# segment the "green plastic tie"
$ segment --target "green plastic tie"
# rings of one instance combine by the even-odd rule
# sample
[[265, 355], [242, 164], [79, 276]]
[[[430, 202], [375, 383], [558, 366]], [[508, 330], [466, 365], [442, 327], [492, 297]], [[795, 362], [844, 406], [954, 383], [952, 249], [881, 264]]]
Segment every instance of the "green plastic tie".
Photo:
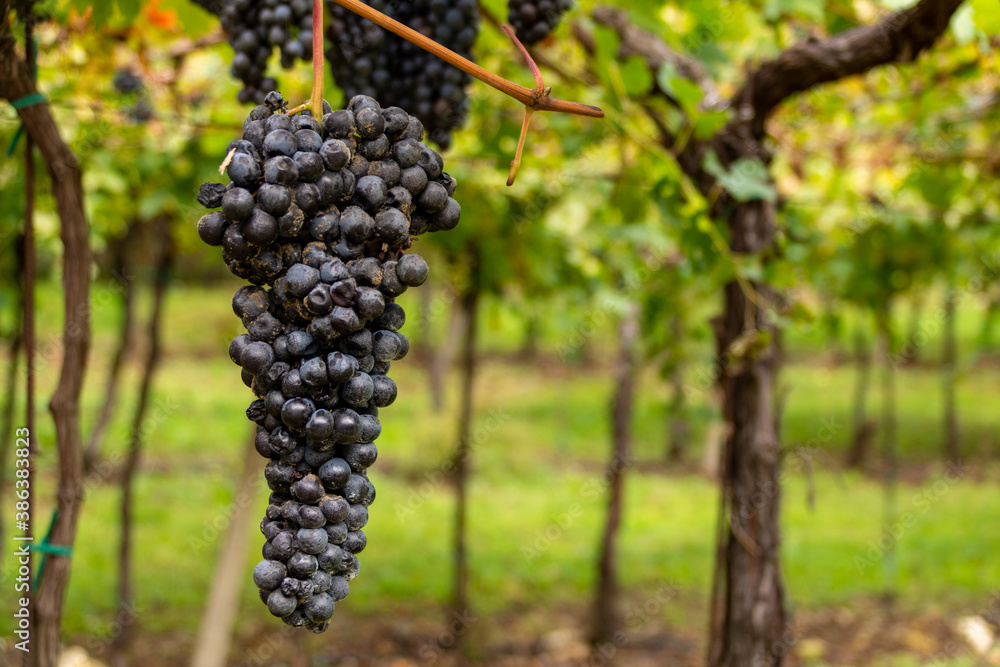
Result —
[[24, 132], [24, 126], [22, 122], [18, 127], [13, 138], [11, 143], [6, 152], [6, 157], [9, 158], [12, 156]]
[[42, 558], [37, 572], [35, 576], [33, 587], [36, 591], [46, 563], [49, 554], [54, 555], [69, 557], [73, 555], [73, 547], [60, 545], [54, 545], [49, 542], [59, 515], [58, 508], [53, 513], [48, 530], [44, 539], [38, 545], [29, 545], [28, 550], [42, 553]]
[[18, 110], [39, 104], [47, 103], [47, 99], [45, 95], [39, 92], [35, 92], [12, 102], [11, 105]]
[[33, 545], [29, 546], [29, 551], [35, 551], [42, 552], [46, 554], [69, 556], [73, 555], [73, 548], [71, 547], [52, 545], [44, 542], [38, 545]]

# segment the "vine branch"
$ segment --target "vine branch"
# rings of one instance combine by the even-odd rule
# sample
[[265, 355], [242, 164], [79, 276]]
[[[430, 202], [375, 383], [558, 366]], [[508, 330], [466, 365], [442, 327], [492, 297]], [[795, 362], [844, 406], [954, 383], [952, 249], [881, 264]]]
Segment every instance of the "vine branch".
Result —
[[[514, 160], [512, 162], [507, 183], [508, 187], [514, 184], [520, 165], [525, 141], [530, 122], [531, 116], [534, 110], [526, 105], [524, 117]], [[536, 93], [547, 94], [541, 72], [530, 54], [509, 26], [504, 25], [503, 29], [518, 48], [527, 62], [536, 83]]]
[[929, 49], [946, 30], [952, 17], [964, 0], [921, 0], [916, 5], [890, 14], [874, 24], [858, 27], [818, 41], [801, 41], [772, 59], [762, 62], [747, 78], [746, 84], [732, 97], [734, 105], [747, 104], [753, 116], [754, 131], [762, 135], [765, 120], [772, 110], [789, 97], [822, 84], [869, 71], [875, 67], [895, 62], [915, 61], [922, 51]]
[[[80, 422], [80, 400], [90, 344], [90, 248], [80, 167], [76, 157], [60, 135], [58, 127], [47, 104], [37, 104], [19, 109], [18, 114], [27, 132], [45, 162], [60, 223], [62, 246], [64, 309], [63, 354], [58, 383], [49, 404], [56, 431], [55, 445], [58, 453], [57, 509], [49, 542], [55, 545], [73, 546], [84, 492]], [[36, 643], [28, 656], [35, 667], [57, 664], [60, 645], [59, 629], [70, 571], [70, 560], [65, 555], [50, 558], [32, 597]], [[9, 20], [12, 4], [7, 0], [0, 1], [0, 99], [15, 101], [38, 92], [30, 65], [17, 54]]]
[[551, 97], [548, 90], [530, 89], [507, 80], [482, 67], [432, 40], [418, 32], [370, 7], [359, 0], [332, 0], [332, 1], [429, 52], [484, 83], [515, 99], [534, 111], [553, 111], [603, 119], [604, 113], [600, 108], [576, 102], [566, 101]]

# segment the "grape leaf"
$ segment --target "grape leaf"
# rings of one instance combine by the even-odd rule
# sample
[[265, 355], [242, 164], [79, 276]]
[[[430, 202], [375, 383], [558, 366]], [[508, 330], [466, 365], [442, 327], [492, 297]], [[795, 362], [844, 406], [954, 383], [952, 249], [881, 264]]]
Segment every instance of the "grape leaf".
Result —
[[721, 110], [707, 112], [698, 116], [694, 123], [694, 135], [696, 139], [703, 140], [709, 139], [717, 133], [728, 121], [730, 117], [729, 110]]
[[760, 161], [754, 158], [740, 158], [733, 162], [728, 169], [724, 168], [713, 150], [706, 153], [702, 167], [718, 180], [719, 184], [723, 187], [738, 201], [746, 201], [761, 200], [774, 201], [777, 193], [773, 185], [770, 181], [767, 169]]
[[625, 64], [621, 66], [620, 70], [626, 91], [630, 97], [636, 97], [648, 93], [652, 87], [653, 79], [648, 67], [642, 59], [636, 56], [629, 59]]
[[973, 17], [973, 21], [977, 28], [987, 35], [994, 36], [1000, 34], [1000, 6], [996, 0], [971, 0], [970, 5]]
[[662, 89], [677, 101], [688, 116], [694, 119], [698, 114], [698, 105], [703, 96], [701, 89], [694, 83], [678, 75], [676, 68], [672, 63], [665, 63], [660, 68], [657, 74], [657, 81]]

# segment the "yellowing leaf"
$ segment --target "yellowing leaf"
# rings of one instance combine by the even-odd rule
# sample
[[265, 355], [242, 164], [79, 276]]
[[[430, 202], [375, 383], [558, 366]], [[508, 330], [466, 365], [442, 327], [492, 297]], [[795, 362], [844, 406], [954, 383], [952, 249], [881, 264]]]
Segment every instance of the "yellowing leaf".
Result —
[[984, 33], [990, 36], [995, 36], [1000, 35], [1000, 0], [971, 0], [970, 5], [975, 26]]

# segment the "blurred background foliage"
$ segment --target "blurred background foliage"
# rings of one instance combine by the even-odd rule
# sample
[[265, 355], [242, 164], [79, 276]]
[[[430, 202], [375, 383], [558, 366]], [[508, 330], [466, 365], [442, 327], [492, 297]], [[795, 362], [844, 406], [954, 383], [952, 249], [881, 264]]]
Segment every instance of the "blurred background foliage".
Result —
[[[789, 100], [768, 124], [773, 162], [709, 167], [737, 200], [772, 199], [779, 207], [779, 243], [769, 257], [730, 255], [726, 228], [680, 168], [644, 107], [650, 104], [675, 136], [710, 137], [733, 113], [704, 104], [701, 90], [668, 66], [652, 73], [639, 59], [617, 60], [618, 37], [589, 18], [594, 2], [580, 0], [552, 38], [536, 49], [547, 82], [558, 96], [604, 107], [605, 121], [536, 113], [517, 184], [503, 187], [522, 121], [519, 105], [483, 85], [473, 85], [470, 118], [444, 158], [464, 211], [460, 227], [417, 243], [433, 269], [430, 284], [401, 296], [416, 354], [399, 365], [400, 400], [386, 412], [374, 479], [379, 489], [361, 575], [334, 620], [348, 629], [327, 640], [308, 638], [315, 656], [361, 662], [432, 647], [448, 595], [449, 490], [441, 470], [453, 452], [457, 386], [447, 362], [459, 336], [455, 318], [475, 246], [486, 297], [480, 312], [482, 369], [477, 387], [471, 509], [472, 604], [480, 620], [469, 631], [485, 640], [466, 648], [465, 658], [493, 659], [507, 643], [523, 642], [552, 652], [550, 631], [585, 626], [605, 502], [610, 392], [618, 322], [633, 304], [641, 305], [641, 366], [620, 558], [627, 605], [645, 606], [665, 583], [679, 592], [629, 632], [672, 636], [678, 663], [702, 656], [718, 496], [710, 474], [720, 436], [712, 319], [721, 311], [721, 287], [732, 278], [765, 280], [780, 290], [782, 438], [786, 451], [783, 555], [791, 604], [802, 626], [795, 664], [916, 664], [938, 658], [969, 665], [970, 648], [947, 654], [956, 618], [988, 609], [1000, 589], [997, 391], [1000, 246], [998, 9], [995, 0], [973, 0], [958, 11], [944, 40], [912, 65], [884, 67]], [[189, 651], [230, 510], [250, 428], [242, 416], [249, 397], [224, 350], [240, 326], [228, 304], [238, 283], [196, 233], [198, 184], [212, 180], [245, 115], [217, 19], [187, 0], [48, 1], [41, 4], [53, 19], [38, 26], [40, 84], [83, 170], [96, 280], [92, 294], [94, 343], [82, 410], [85, 434], [94, 425], [118, 335], [124, 282], [136, 280], [139, 314], [148, 311], [152, 252], [143, 238], [128, 237], [130, 274], [122, 276], [116, 259], [130, 226], [172, 225], [177, 248], [165, 320], [166, 357], [154, 390], [149, 440], [137, 489], [137, 618], [153, 664], [173, 664]], [[634, 20], [703, 64], [726, 96], [739, 87], [745, 66], [796, 44], [867, 23], [905, 3], [834, 0], [765, 0], [626, 3]], [[116, 626], [114, 470], [124, 455], [141, 354], [131, 353], [100, 465], [90, 477], [64, 625], [68, 637], [100, 656]], [[880, 557], [860, 567], [884, 533], [878, 415], [885, 398], [865, 380], [878, 336], [877, 366], [891, 365], [897, 375], [898, 448], [904, 487], [897, 506], [918, 518], [896, 542], [898, 577], [887, 574]], [[58, 218], [39, 162], [38, 205], [40, 396], [49, 396], [56, 380], [61, 322]], [[0, 333], [9, 340], [15, 328], [17, 241], [24, 214], [23, 150], [0, 161]], [[252, 652], [279, 629], [255, 599], [248, 573], [233, 664], [252, 664]], [[502, 31], [485, 19], [476, 50], [481, 65], [527, 85], [527, 68]], [[945, 389], [955, 385], [962, 475], [948, 476]], [[295, 104], [310, 94], [309, 65], [278, 73], [281, 92]], [[54, 480], [53, 427], [39, 420], [43, 480]], [[13, 109], [0, 108], [0, 149], [10, 145], [18, 123]], [[955, 359], [946, 359], [947, 296], [954, 299]], [[654, 86], [671, 92], [681, 109], [646, 96]], [[504, 21], [505, 2], [482, 0], [486, 11]], [[329, 78], [325, 96], [334, 106], [343, 100]], [[898, 602], [893, 616], [882, 605], [887, 590]], [[443, 389], [427, 380], [444, 363]], [[816, 447], [813, 458], [796, 456], [795, 446]]]

